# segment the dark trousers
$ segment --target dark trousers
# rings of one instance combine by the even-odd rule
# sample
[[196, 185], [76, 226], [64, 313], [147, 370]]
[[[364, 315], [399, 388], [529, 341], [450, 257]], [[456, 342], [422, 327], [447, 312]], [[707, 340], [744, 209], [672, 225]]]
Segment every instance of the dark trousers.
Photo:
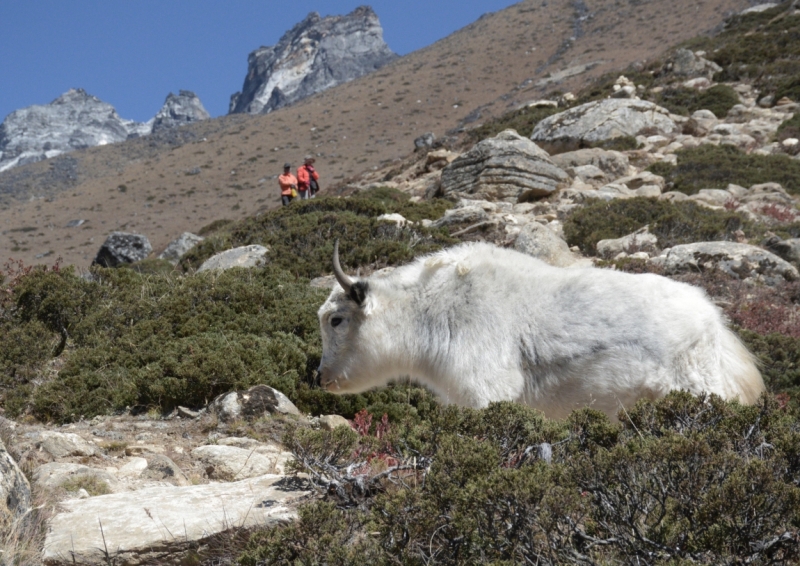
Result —
[[281, 197], [282, 205], [285, 206], [289, 204], [293, 199], [294, 198], [290, 195], [281, 195]]

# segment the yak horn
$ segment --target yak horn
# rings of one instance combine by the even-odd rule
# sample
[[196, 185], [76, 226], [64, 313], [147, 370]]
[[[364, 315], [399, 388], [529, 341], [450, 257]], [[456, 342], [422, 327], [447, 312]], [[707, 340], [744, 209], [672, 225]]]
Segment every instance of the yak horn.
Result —
[[333, 269], [335, 277], [344, 290], [348, 295], [353, 284], [353, 280], [346, 275], [343, 271], [340, 264], [338, 251], [339, 243], [338, 238], [335, 242], [333, 260]]

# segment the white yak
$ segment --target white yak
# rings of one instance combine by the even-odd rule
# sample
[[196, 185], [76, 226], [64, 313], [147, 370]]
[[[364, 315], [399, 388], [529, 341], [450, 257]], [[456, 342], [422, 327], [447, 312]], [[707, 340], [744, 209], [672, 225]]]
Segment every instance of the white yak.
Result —
[[358, 393], [407, 375], [430, 388], [446, 402], [480, 408], [494, 401], [513, 400], [539, 409], [551, 418], [562, 418], [579, 407], [593, 407], [614, 418], [621, 407], [630, 407], [640, 398], [656, 399], [681, 388], [695, 394], [706, 392], [752, 405], [765, 387], [752, 355], [726, 326], [722, 313], [699, 288], [652, 274], [630, 274], [601, 268], [558, 268], [521, 253], [484, 243], [466, 243], [416, 260], [382, 277], [350, 278], [340, 268], [337, 241], [332, 261], [338, 284], [318, 312], [322, 332], [323, 352], [319, 370], [321, 386], [334, 393]]

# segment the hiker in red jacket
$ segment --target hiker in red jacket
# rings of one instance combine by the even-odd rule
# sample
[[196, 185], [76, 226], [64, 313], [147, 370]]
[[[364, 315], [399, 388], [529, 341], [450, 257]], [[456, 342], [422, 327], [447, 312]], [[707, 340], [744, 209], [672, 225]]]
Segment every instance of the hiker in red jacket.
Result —
[[298, 186], [298, 193], [301, 199], [314, 198], [316, 194], [319, 190], [319, 186], [318, 182], [319, 176], [314, 167], [315, 158], [308, 154], [304, 159], [304, 164], [298, 168], [297, 174]]
[[282, 205], [284, 206], [288, 205], [297, 194], [298, 180], [291, 172], [291, 165], [287, 162], [284, 166], [284, 172], [278, 178], [279, 185], [281, 190], [281, 197]]

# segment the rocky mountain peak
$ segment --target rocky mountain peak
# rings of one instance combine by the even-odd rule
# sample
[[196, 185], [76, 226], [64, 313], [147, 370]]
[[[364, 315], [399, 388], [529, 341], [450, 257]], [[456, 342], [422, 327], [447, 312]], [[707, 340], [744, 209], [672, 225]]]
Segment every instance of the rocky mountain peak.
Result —
[[187, 90], [180, 90], [178, 96], [170, 92], [166, 98], [165, 102], [161, 109], [154, 118], [152, 128], [153, 133], [166, 129], [210, 118], [210, 115], [204, 107], [202, 103], [195, 93]]
[[248, 56], [248, 71], [242, 90], [231, 96], [229, 113], [267, 113], [337, 85], [362, 76], [381, 67], [397, 57], [383, 40], [383, 31], [377, 16], [370, 6], [360, 6], [348, 15], [322, 17], [314, 11], [287, 32], [276, 45], [255, 50]]

